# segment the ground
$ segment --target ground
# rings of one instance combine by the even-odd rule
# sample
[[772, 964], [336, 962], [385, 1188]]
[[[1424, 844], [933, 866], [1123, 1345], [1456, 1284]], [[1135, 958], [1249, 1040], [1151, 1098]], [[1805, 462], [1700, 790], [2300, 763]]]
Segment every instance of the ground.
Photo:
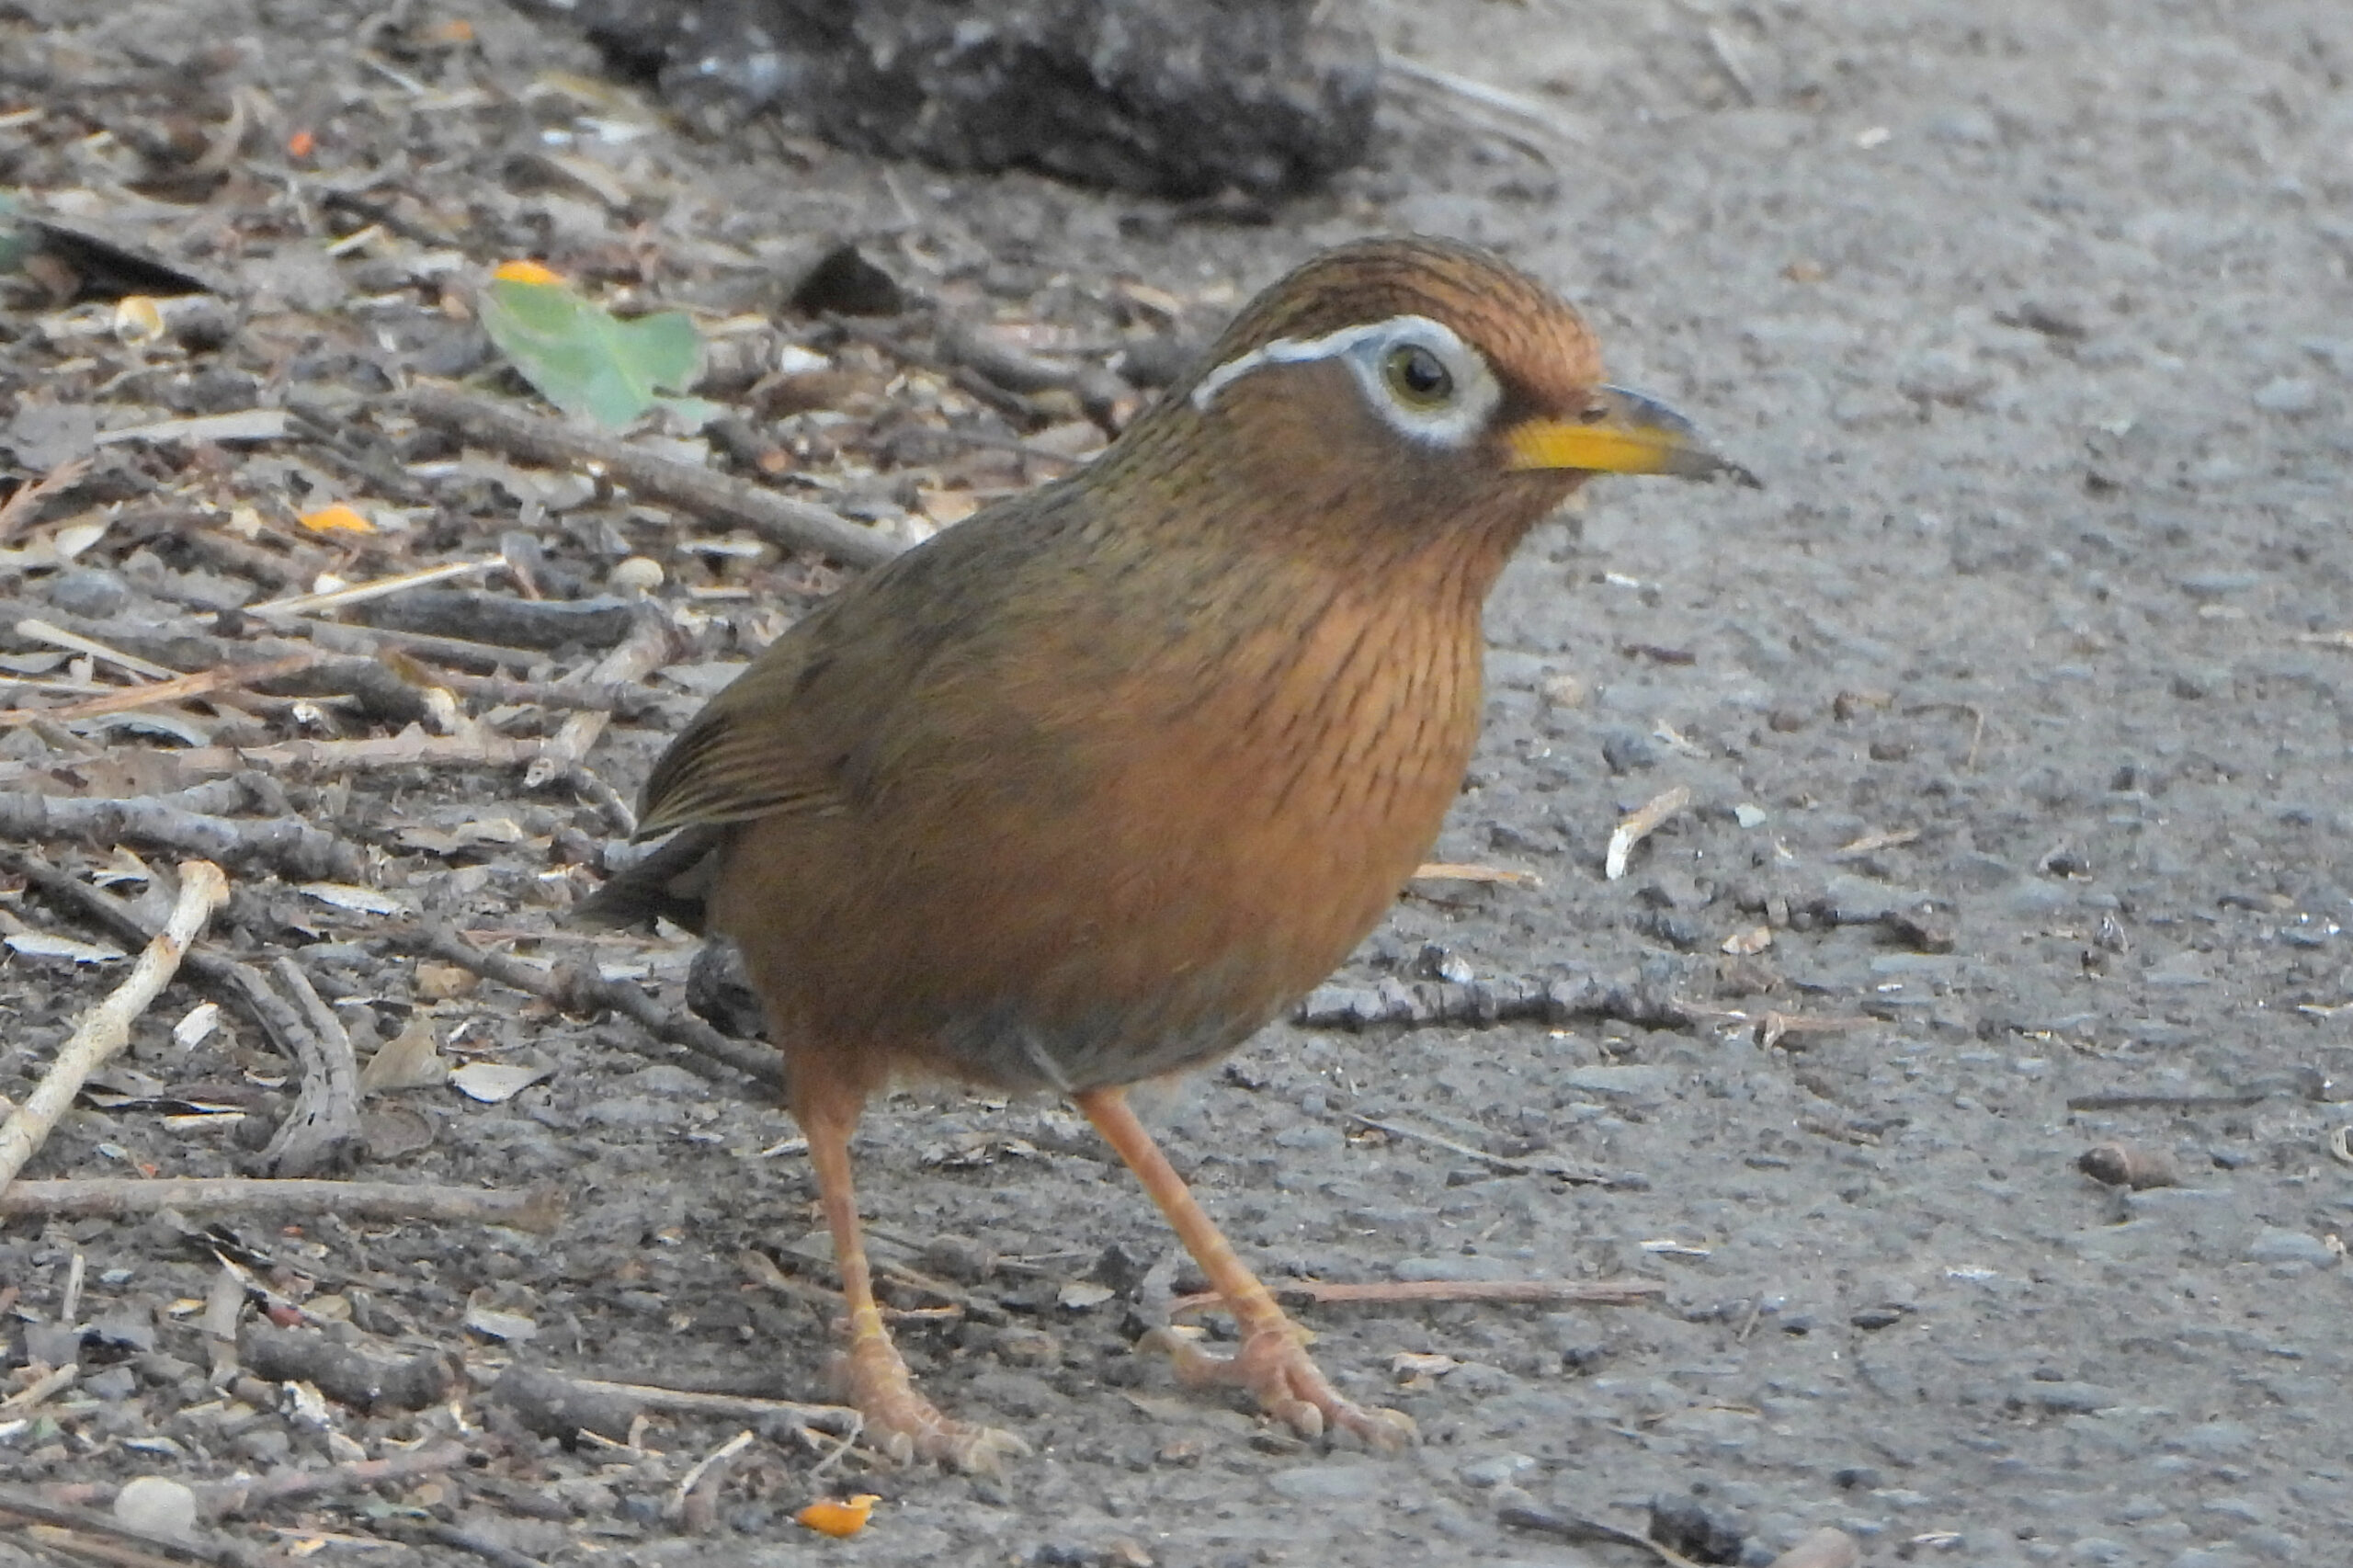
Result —
[[[579, 46], [472, 8], [204, 4], [124, 6], [106, 20], [0, 2], [0, 88], [1, 180], [106, 186], [81, 81], [243, 81], [272, 137], [315, 126], [313, 163], [263, 191], [279, 233], [347, 233], [319, 204], [340, 169], [411, 158], [426, 207], [478, 217], [462, 256], [661, 254], [693, 225], [743, 251], [825, 227], [967, 312], [1103, 325], [1117, 279], [1172, 300], [1195, 332], [1316, 246], [1368, 232], [1418, 229], [1492, 243], [1583, 303], [1620, 381], [1672, 399], [1763, 477], [1764, 490], [1609, 483], [1530, 540], [1492, 605], [1489, 724], [1438, 856], [1533, 878], [1412, 895], [1336, 983], [1590, 975], [1676, 1000], [1682, 1021], [1275, 1027], [1160, 1112], [1179, 1167], [1268, 1276], [1356, 1281], [1641, 1277], [1665, 1288], [1643, 1306], [1304, 1306], [1335, 1380], [1419, 1423], [1408, 1452], [1317, 1451], [1131, 1353], [1130, 1271], [1167, 1251], [1167, 1231], [1063, 1107], [904, 1094], [870, 1114], [858, 1148], [868, 1212], [935, 1269], [962, 1258], [976, 1311], [900, 1328], [916, 1373], [945, 1406], [1025, 1432], [1038, 1451], [993, 1478], [836, 1463], [766, 1427], [701, 1522], [663, 1516], [686, 1467], [745, 1423], [664, 1417], [633, 1450], [535, 1439], [483, 1392], [506, 1359], [648, 1381], [824, 1396], [823, 1306], [760, 1286], [745, 1248], [823, 1284], [809, 1177], [784, 1117], [626, 1049], [635, 1025], [561, 1017], [497, 987], [433, 997], [366, 912], [246, 913], [240, 940], [314, 956], [383, 1037], [423, 1015], [453, 1050], [547, 1065], [553, 1076], [494, 1106], [439, 1087], [397, 1097], [423, 1133], [356, 1172], [367, 1179], [561, 1188], [554, 1231], [322, 1219], [293, 1233], [233, 1216], [373, 1339], [463, 1351], [472, 1381], [449, 1405], [306, 1422], [208, 1387], [196, 1314], [221, 1264], [171, 1219], [7, 1221], [0, 1283], [21, 1332], [48, 1323], [78, 1254], [87, 1338], [84, 1385], [38, 1420], [0, 1418], [0, 1469], [18, 1483], [220, 1478], [240, 1465], [325, 1463], [456, 1432], [482, 1459], [406, 1501], [542, 1562], [1589, 1564], [1637, 1557], [1506, 1525], [1513, 1505], [1642, 1524], [1654, 1494], [1697, 1493], [1739, 1525], [1757, 1562], [1820, 1524], [1855, 1534], [1870, 1561], [2213, 1567], [2326, 1560], [2353, 1513], [2345, 1249], [2353, 1214], [2340, 1077], [2353, 1062], [2347, 465], [2353, 458], [2353, 13], [2336, 4], [1390, 4], [1383, 38], [1402, 56], [1519, 96], [1499, 103], [1401, 73], [1367, 166], [1251, 227], [1021, 176], [950, 180], [776, 140], [652, 129], [619, 178], [662, 182], [658, 223], [529, 167]], [[593, 801], [509, 770], [413, 767], [292, 788], [297, 810], [370, 850], [365, 880], [549, 956], [548, 839], [608, 831]], [[532, 505], [483, 480], [386, 560], [452, 559], [534, 525], [592, 589], [625, 552], [758, 599], [710, 597], [726, 657], [822, 580], [792, 563], [680, 553], [694, 521], [578, 495]], [[427, 343], [432, 290], [358, 253], [317, 308], [384, 323], [357, 351], [283, 335], [257, 401], [375, 392], [354, 358]], [[244, 1153], [132, 1106], [77, 1111], [27, 1176], [228, 1173]], [[21, 1100], [69, 1025], [119, 973], [18, 952], [0, 971], [0, 1091]], [[201, 994], [176, 986], [136, 1032], [127, 1064], [165, 1085], [236, 1079], [271, 1113], [292, 1093], [250, 1025], [184, 1049], [168, 1033]], [[74, 574], [17, 566], [21, 613], [184, 583], [169, 538], [100, 542]], [[626, 793], [693, 701], [677, 685], [589, 756]], [[254, 1544], [371, 1530], [351, 1497], [224, 1522]], [[451, 858], [389, 825], [511, 819], [522, 847]], [[1608, 881], [1604, 848], [1620, 816], [1678, 785], [1691, 799]], [[2172, 1162], [2177, 1186], [2111, 1189], [2075, 1165], [2103, 1142]], [[830, 1542], [790, 1516], [826, 1490], [882, 1495], [863, 1534]], [[878, 460], [867, 515], [944, 515]], [[458, 96], [404, 119], [381, 113], [389, 72]], [[683, 948], [599, 949], [675, 994]], [[299, 468], [270, 446], [209, 449], [222, 494], [260, 461]], [[32, 893], [8, 905], [21, 927], [96, 937]], [[29, 353], [44, 307], [21, 296], [0, 320]], [[464, 50], [392, 50], [470, 17]], [[197, 147], [228, 110], [199, 93]]]

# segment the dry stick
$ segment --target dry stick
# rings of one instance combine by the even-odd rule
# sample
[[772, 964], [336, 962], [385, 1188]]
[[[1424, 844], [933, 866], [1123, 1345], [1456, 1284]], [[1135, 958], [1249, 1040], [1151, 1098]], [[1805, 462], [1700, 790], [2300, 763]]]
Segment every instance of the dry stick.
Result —
[[821, 1430], [835, 1431], [860, 1421], [859, 1413], [851, 1407], [677, 1390], [655, 1386], [584, 1379], [541, 1371], [537, 1375], [559, 1377], [574, 1388], [595, 1395], [633, 1401], [646, 1410], [672, 1414], [731, 1415], [747, 1418], [782, 1415]]
[[241, 1547], [229, 1543], [201, 1543], [149, 1533], [108, 1517], [10, 1488], [0, 1488], [0, 1521], [19, 1524], [39, 1544], [99, 1561], [128, 1564], [218, 1563], [222, 1568], [244, 1568], [254, 1558]]
[[363, 1143], [358, 1107], [358, 1070], [351, 1040], [334, 1013], [319, 996], [303, 969], [290, 956], [280, 955], [273, 966], [280, 986], [299, 1003], [310, 1027], [291, 1036], [302, 1073], [295, 1107], [281, 1121], [259, 1158], [258, 1167], [273, 1176], [304, 1177], [349, 1168], [359, 1157]]
[[568, 1012], [588, 1016], [609, 1009], [630, 1017], [656, 1039], [692, 1053], [679, 1064], [718, 1082], [725, 1082], [711, 1063], [728, 1068], [780, 1095], [785, 1082], [781, 1057], [776, 1051], [727, 1038], [699, 1018], [679, 1016], [630, 983], [608, 982], [585, 965], [565, 965], [546, 971], [517, 959], [479, 949], [449, 926], [434, 924], [397, 937], [414, 949], [454, 962], [474, 973], [541, 998]]
[[411, 384], [404, 402], [416, 417], [518, 458], [552, 466], [597, 468], [639, 496], [716, 521], [741, 525], [780, 548], [824, 554], [849, 567], [873, 567], [899, 553], [902, 546], [874, 530], [847, 521], [827, 508], [752, 486], [711, 471], [679, 463], [562, 422], [529, 414], [503, 401], [470, 395], [444, 383], [419, 381]]
[[333, 621], [301, 619], [279, 628], [290, 635], [301, 635], [318, 645], [338, 652], [373, 657], [393, 649], [403, 649], [470, 664], [527, 670], [547, 660], [546, 652], [421, 631], [383, 630]]
[[[442, 1472], [466, 1464], [471, 1452], [462, 1443], [444, 1442], [381, 1459], [354, 1461], [319, 1470], [279, 1470], [261, 1478], [244, 1477], [191, 1483], [200, 1512], [210, 1518], [240, 1515], [269, 1504], [305, 1499], [348, 1488], [368, 1486]], [[102, 1482], [56, 1483], [41, 1488], [41, 1500], [54, 1506], [106, 1506], [119, 1489], [116, 1483]]]
[[226, 688], [244, 687], [300, 671], [320, 663], [325, 655], [320, 651], [307, 651], [264, 662], [223, 666], [167, 681], [116, 691], [57, 708], [0, 710], [0, 725], [15, 725], [40, 720], [72, 722], [201, 696]]
[[441, 687], [459, 696], [492, 703], [527, 704], [551, 708], [602, 710], [631, 718], [655, 707], [664, 700], [662, 694], [634, 684], [598, 682], [584, 677], [542, 681], [471, 675], [426, 666], [404, 651], [389, 650], [383, 662], [412, 687]]
[[155, 680], [179, 679], [181, 672], [148, 660], [38, 618], [26, 618], [16, 622], [15, 631], [18, 635], [116, 665], [129, 672]]
[[493, 557], [467, 562], [449, 562], [389, 577], [354, 584], [324, 592], [293, 596], [246, 607], [244, 613], [272, 620], [329, 614], [346, 608], [460, 577], [483, 574], [503, 568], [504, 558]]
[[1549, 1533], [1568, 1540], [1599, 1540], [1648, 1551], [1671, 1568], [1699, 1568], [1688, 1558], [1666, 1546], [1636, 1532], [1597, 1519], [1563, 1511], [1524, 1506], [1510, 1506], [1498, 1510], [1498, 1518], [1506, 1525]]
[[[414, 728], [395, 736], [341, 742], [301, 741], [254, 747], [211, 746], [160, 754], [184, 778], [213, 778], [256, 770], [313, 778], [405, 767], [506, 767], [528, 765], [543, 756], [548, 743], [483, 733], [469, 736], [429, 736]], [[51, 772], [57, 764], [0, 763], [0, 782]], [[188, 831], [211, 831], [200, 824]]]
[[227, 883], [219, 868], [207, 861], [188, 861], [179, 866], [180, 893], [165, 926], [142, 955], [130, 978], [84, 1018], [35, 1089], [0, 1128], [0, 1193], [4, 1193], [76, 1096], [88, 1076], [127, 1042], [131, 1025], [177, 971], [184, 955], [214, 911], [227, 898]]
[[[1544, 1279], [1472, 1281], [1430, 1280], [1346, 1283], [1292, 1280], [1269, 1283], [1268, 1288], [1278, 1297], [1320, 1304], [1367, 1303], [1496, 1302], [1531, 1304], [1572, 1303], [1620, 1306], [1641, 1305], [1665, 1294], [1665, 1283], [1631, 1278], [1595, 1281]], [[1176, 1299], [1168, 1308], [1173, 1316], [1222, 1306], [1223, 1298], [1212, 1290]]]
[[1693, 795], [1688, 787], [1677, 785], [1663, 792], [1623, 818], [1611, 834], [1605, 858], [1605, 877], [1613, 881], [1624, 876], [1632, 848], [1688, 804]]
[[0, 506], [0, 542], [4, 542], [30, 517], [38, 503], [48, 495], [70, 486], [89, 472], [92, 460], [84, 457], [68, 460], [40, 477], [19, 485]]
[[829, 312], [825, 322], [846, 335], [877, 348], [900, 362], [946, 378], [961, 390], [1008, 419], [1027, 423], [1037, 420], [1038, 407], [1020, 392], [996, 383], [980, 370], [920, 347], [871, 323]]
[[[630, 635], [595, 664], [585, 678], [594, 683], [616, 685], [635, 684], [674, 658], [677, 646], [677, 633], [665, 617], [650, 608], [641, 613]], [[526, 788], [537, 788], [578, 767], [610, 722], [610, 712], [591, 710], [575, 712], [566, 719], [540, 757], [531, 763], [525, 775]]]
[[514, 1549], [429, 1517], [403, 1518], [395, 1516], [387, 1518], [380, 1528], [392, 1537], [414, 1545], [420, 1541], [435, 1543], [471, 1553], [500, 1568], [547, 1568], [540, 1561]]
[[0, 838], [20, 842], [66, 838], [117, 842], [131, 840], [234, 864], [258, 863], [305, 880], [357, 881], [365, 864], [358, 848], [299, 818], [236, 819], [188, 811], [153, 797], [98, 799], [0, 792]]
[[[246, 1010], [282, 1056], [290, 1062], [302, 1061], [307, 1049], [301, 1041], [308, 1028], [253, 966], [231, 960], [208, 948], [196, 945], [184, 955], [185, 965], [211, 989]], [[50, 896], [74, 908], [124, 942], [145, 943], [156, 933], [125, 902], [74, 877], [36, 856], [0, 852], [0, 864], [40, 887]]]
[[1574, 1166], [1555, 1158], [1534, 1159], [1499, 1155], [1407, 1124], [1386, 1121], [1352, 1112], [1348, 1119], [1362, 1126], [1390, 1135], [1424, 1142], [1517, 1175], [1546, 1174], [1574, 1184], [1618, 1186], [1620, 1178], [1606, 1172]]
[[544, 1233], [553, 1229], [563, 1211], [562, 1193], [549, 1186], [522, 1191], [333, 1180], [207, 1177], [203, 1178], [84, 1178], [18, 1182], [0, 1193], [0, 1217], [124, 1217], [171, 1210], [186, 1213], [267, 1210], [306, 1213], [334, 1213], [345, 1219], [408, 1220], [492, 1224]]

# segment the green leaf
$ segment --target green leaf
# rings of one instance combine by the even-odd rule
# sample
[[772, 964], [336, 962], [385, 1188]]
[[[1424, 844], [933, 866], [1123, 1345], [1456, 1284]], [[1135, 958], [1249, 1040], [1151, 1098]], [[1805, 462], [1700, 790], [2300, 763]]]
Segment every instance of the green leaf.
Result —
[[625, 428], [654, 406], [663, 392], [684, 393], [700, 370], [703, 346], [689, 317], [675, 312], [621, 321], [563, 284], [494, 280], [482, 303], [481, 318], [493, 341], [533, 386], [561, 410], [615, 430]]

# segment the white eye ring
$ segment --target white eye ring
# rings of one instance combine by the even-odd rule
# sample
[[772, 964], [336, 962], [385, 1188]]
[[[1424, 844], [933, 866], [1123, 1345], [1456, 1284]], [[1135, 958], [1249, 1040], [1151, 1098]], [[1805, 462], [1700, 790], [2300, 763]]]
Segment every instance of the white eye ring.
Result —
[[[1369, 405], [1392, 427], [1418, 443], [1448, 449], [1461, 449], [1484, 429], [1501, 398], [1501, 389], [1484, 358], [1443, 324], [1421, 315], [1404, 315], [1342, 329], [1316, 339], [1276, 339], [1211, 369], [1190, 394], [1197, 408], [1206, 410], [1219, 392], [1233, 381], [1267, 366], [1337, 359], [1348, 367]], [[1392, 381], [1388, 368], [1393, 356], [1405, 349], [1418, 349], [1435, 360], [1451, 384], [1450, 392], [1427, 403], [1407, 398]]]

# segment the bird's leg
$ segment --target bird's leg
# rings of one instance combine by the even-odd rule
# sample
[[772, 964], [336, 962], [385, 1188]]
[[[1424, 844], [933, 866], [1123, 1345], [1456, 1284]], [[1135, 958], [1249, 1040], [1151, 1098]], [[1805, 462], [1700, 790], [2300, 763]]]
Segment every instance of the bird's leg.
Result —
[[806, 1137], [847, 1310], [841, 1374], [845, 1395], [864, 1416], [864, 1435], [893, 1459], [925, 1458], [966, 1471], [992, 1471], [1004, 1458], [1028, 1456], [1030, 1448], [1015, 1433], [949, 1420], [915, 1390], [876, 1303], [852, 1180], [849, 1142], [864, 1096], [855, 1090], [810, 1082], [818, 1076], [796, 1066], [793, 1112]]
[[1140, 1179], [1237, 1321], [1242, 1346], [1233, 1358], [1212, 1357], [1181, 1337], [1156, 1330], [1152, 1335], [1174, 1358], [1179, 1376], [1186, 1381], [1238, 1383], [1251, 1390], [1264, 1409], [1306, 1437], [1340, 1426], [1382, 1447], [1394, 1447], [1412, 1433], [1412, 1423], [1398, 1411], [1362, 1408], [1339, 1395], [1306, 1352], [1309, 1333], [1289, 1317], [1265, 1286], [1244, 1264], [1128, 1105], [1124, 1088], [1086, 1090], [1074, 1096], [1076, 1104]]

